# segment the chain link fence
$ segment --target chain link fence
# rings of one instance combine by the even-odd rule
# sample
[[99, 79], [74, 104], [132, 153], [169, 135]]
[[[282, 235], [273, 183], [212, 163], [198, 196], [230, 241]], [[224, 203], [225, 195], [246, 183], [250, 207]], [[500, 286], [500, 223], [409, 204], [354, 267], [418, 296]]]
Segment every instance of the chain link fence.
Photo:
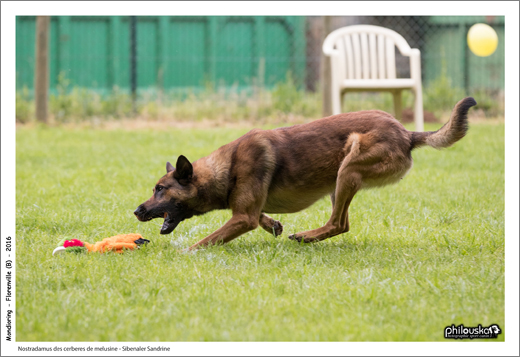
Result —
[[[321, 113], [321, 94], [324, 58], [321, 48], [325, 35], [340, 27], [359, 24], [368, 24], [390, 28], [403, 36], [412, 48], [420, 48], [425, 104], [425, 109], [440, 113], [453, 105], [453, 98], [464, 95], [482, 96], [478, 101], [483, 111], [492, 116], [503, 115], [504, 65], [504, 17], [466, 16], [337, 16], [330, 17], [244, 16], [137, 16], [134, 29], [129, 16], [51, 16], [49, 36], [49, 79], [51, 115], [60, 120], [93, 116], [112, 117], [131, 116], [132, 112], [152, 118], [162, 117], [176, 120], [211, 119], [216, 116], [224, 118], [247, 119], [291, 114], [306, 117], [319, 117]], [[35, 66], [35, 17], [17, 17], [16, 29], [17, 119], [26, 122], [31, 115]], [[466, 39], [469, 28], [480, 21], [495, 28], [499, 39], [498, 49], [490, 57], [478, 57], [469, 50]], [[391, 108], [391, 100], [374, 93], [355, 98], [358, 105], [348, 109]], [[409, 61], [396, 50], [397, 77], [409, 77]], [[131, 84], [136, 86], [138, 102], [137, 109], [132, 109]], [[405, 105], [411, 99], [405, 96]]]
[[[504, 17], [494, 16], [358, 16], [354, 17], [331, 17], [329, 29], [325, 29], [323, 17], [309, 17], [307, 21], [307, 49], [308, 67], [307, 88], [316, 89], [315, 85], [319, 80], [319, 67], [321, 59], [320, 53], [323, 35], [341, 27], [353, 25], [364, 24], [379, 26], [391, 29], [402, 35], [412, 48], [418, 48], [421, 52], [423, 83], [426, 85], [442, 76], [449, 76], [454, 85], [463, 88], [467, 91], [482, 89], [487, 89], [499, 91], [504, 89]], [[487, 58], [478, 57], [469, 50], [466, 40], [468, 30], [473, 25], [480, 22], [489, 24], [497, 33], [499, 40], [498, 47], [494, 54]], [[401, 56], [396, 48], [396, 64], [398, 77], [410, 77], [408, 58]]]

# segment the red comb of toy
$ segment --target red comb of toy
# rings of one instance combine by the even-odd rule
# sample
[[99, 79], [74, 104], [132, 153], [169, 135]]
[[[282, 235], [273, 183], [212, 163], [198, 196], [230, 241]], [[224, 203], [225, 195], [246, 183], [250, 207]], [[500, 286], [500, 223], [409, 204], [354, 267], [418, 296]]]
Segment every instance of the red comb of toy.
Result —
[[84, 245], [84, 243], [77, 239], [73, 239], [71, 240], [66, 240], [63, 245], [65, 248], [78, 246], [83, 247]]

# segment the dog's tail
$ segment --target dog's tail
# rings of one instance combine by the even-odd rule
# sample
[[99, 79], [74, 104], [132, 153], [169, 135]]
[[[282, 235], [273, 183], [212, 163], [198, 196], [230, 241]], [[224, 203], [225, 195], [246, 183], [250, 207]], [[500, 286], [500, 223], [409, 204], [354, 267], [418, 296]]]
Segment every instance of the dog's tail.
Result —
[[439, 149], [451, 146], [465, 136], [468, 129], [467, 113], [471, 107], [477, 104], [474, 98], [470, 97], [466, 97], [456, 104], [452, 112], [449, 120], [445, 125], [435, 132], [412, 132], [412, 136], [411, 149], [417, 148], [426, 145]]

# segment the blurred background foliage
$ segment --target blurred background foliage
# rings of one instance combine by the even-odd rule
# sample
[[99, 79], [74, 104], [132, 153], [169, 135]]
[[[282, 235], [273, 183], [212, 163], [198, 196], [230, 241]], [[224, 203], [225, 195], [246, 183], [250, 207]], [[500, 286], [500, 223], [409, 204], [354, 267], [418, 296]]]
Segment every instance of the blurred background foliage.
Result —
[[[478, 103], [475, 113], [482, 117], [503, 117], [504, 110], [504, 16], [334, 16], [325, 22], [322, 17], [258, 16], [137, 16], [136, 56], [137, 96], [134, 110], [130, 89], [131, 77], [129, 16], [52, 16], [50, 27], [50, 79], [49, 112], [52, 122], [59, 123], [137, 118], [147, 120], [186, 121], [214, 120], [227, 122], [250, 121], [280, 124], [322, 117], [322, 67], [324, 58], [321, 52], [321, 45], [325, 36], [335, 28], [357, 24], [371, 24], [390, 28], [401, 34], [411, 46], [421, 49], [424, 107], [430, 118], [443, 119], [458, 100], [467, 95], [475, 97]], [[17, 69], [16, 118], [19, 123], [34, 122], [34, 62], [35, 16], [18, 16], [16, 23]], [[499, 46], [494, 54], [485, 58], [475, 56], [467, 46], [466, 35], [470, 26], [478, 22], [488, 23], [499, 35]], [[385, 93], [348, 93], [344, 99], [343, 111], [378, 109], [393, 112], [392, 95]], [[397, 77], [409, 77], [409, 62], [396, 51]], [[413, 96], [405, 91], [403, 97], [403, 108], [412, 108]]]

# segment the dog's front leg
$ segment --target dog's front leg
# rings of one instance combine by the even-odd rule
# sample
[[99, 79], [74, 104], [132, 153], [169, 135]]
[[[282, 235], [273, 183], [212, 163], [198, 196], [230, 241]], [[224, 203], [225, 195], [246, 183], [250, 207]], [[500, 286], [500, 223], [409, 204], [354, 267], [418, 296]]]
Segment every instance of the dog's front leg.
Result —
[[234, 214], [231, 219], [220, 228], [205, 238], [190, 247], [189, 250], [193, 250], [206, 245], [223, 244], [228, 242], [247, 232], [253, 230], [258, 227], [259, 219], [257, 215], [238, 214]]
[[261, 213], [259, 221], [260, 226], [265, 230], [270, 233], [274, 235], [275, 237], [281, 235], [283, 231], [283, 225], [278, 221], [269, 216], [264, 213]]

